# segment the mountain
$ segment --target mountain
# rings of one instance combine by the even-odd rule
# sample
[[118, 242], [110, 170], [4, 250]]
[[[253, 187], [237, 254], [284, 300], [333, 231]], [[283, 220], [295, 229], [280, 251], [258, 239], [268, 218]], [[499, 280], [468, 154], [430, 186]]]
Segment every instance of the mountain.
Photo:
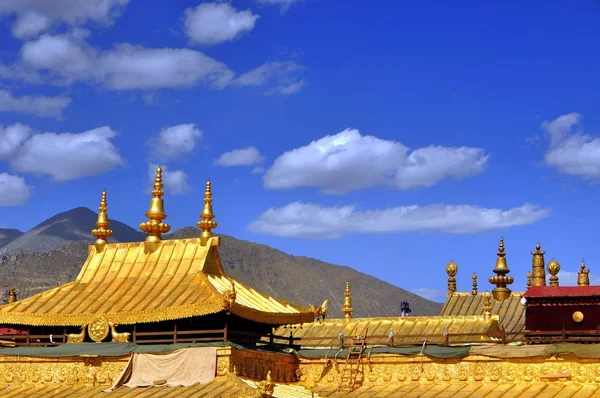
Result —
[[[411, 315], [438, 315], [443, 304], [430, 301], [391, 284], [355, 270], [350, 267], [331, 264], [310, 258], [290, 255], [265, 245], [237, 239], [224, 235], [219, 235], [223, 241], [219, 251], [225, 271], [234, 278], [264, 293], [305, 306], [309, 304], [319, 305], [326, 299], [331, 300], [329, 307], [330, 317], [342, 317], [340, 310], [343, 303], [345, 283], [350, 282], [356, 317], [399, 316], [401, 301], [408, 301], [413, 311]], [[87, 256], [88, 245], [94, 240], [90, 232], [96, 220], [96, 213], [86, 208], [76, 208], [50, 218], [5, 246], [6, 252], [0, 259], [0, 289], [6, 292], [10, 286], [16, 286], [20, 299], [75, 279]], [[113, 239], [119, 241], [142, 241], [146, 235], [112, 219], [111, 226], [115, 233]], [[197, 228], [188, 227], [166, 235], [163, 239], [176, 239], [198, 237], [200, 232]], [[19, 250], [27, 247], [27, 251]]]
[[15, 229], [4, 229], [0, 228], [0, 248], [1, 248], [6, 245], [23, 235], [23, 232], [20, 231]]
[[[0, 253], [4, 254], [21, 251], [44, 252], [51, 250], [70, 241], [94, 241], [90, 231], [94, 228], [97, 218], [97, 213], [85, 207], [79, 207], [56, 215], [48, 219], [27, 232], [6, 244], [0, 246]], [[108, 240], [113, 242], [118, 241], [122, 242], [137, 241], [144, 238], [145, 234], [134, 229], [125, 224], [118, 221], [110, 220], [114, 235]]]

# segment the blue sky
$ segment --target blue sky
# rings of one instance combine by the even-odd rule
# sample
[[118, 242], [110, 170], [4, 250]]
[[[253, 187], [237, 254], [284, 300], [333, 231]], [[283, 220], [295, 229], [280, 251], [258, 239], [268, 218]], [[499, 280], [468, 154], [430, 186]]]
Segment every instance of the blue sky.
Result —
[[594, 274], [600, 261], [597, 240], [600, 164], [600, 6], [595, 1], [547, 2], [524, 5], [513, 2], [258, 0], [222, 2], [176, 1], [104, 0], [30, 0], [0, 4], [0, 225], [25, 231], [54, 214], [78, 206], [97, 207], [102, 189], [108, 190], [109, 216], [134, 226], [142, 222], [148, 205], [151, 168], [160, 163], [165, 169], [166, 208], [173, 230], [197, 223], [206, 178], [212, 179], [218, 232], [276, 247], [283, 251], [348, 266], [441, 301], [446, 288], [445, 264], [452, 259], [458, 264], [458, 290], [470, 290], [472, 272], [478, 272], [480, 290], [489, 290], [499, 238], [503, 236], [515, 291], [522, 291], [536, 242], [562, 264], [563, 284], [572, 283], [582, 258]]

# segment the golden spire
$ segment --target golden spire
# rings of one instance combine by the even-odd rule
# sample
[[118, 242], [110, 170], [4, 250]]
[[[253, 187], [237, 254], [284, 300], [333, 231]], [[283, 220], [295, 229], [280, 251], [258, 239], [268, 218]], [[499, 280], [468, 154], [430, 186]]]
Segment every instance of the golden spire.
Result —
[[547, 267], [548, 271], [551, 275], [549, 279], [549, 285], [555, 287], [559, 286], [559, 279], [557, 275], [560, 270], [560, 264], [554, 259], [553, 259], [548, 263]]
[[531, 288], [532, 284], [532, 275], [529, 271], [526, 275], [527, 280], [527, 284], [526, 288], [528, 289]]
[[346, 284], [344, 296], [344, 304], [341, 310], [345, 315], [345, 318], [348, 320], [352, 318], [352, 315], [351, 315], [354, 310], [352, 306], [352, 300], [350, 287], [349, 282], [346, 282]]
[[11, 287], [9, 290], [8, 298], [7, 299], [7, 303], [9, 304], [13, 303], [17, 301], [17, 294], [16, 289], [15, 287]]
[[456, 281], [455, 277], [458, 271], [458, 267], [456, 263], [452, 261], [447, 264], [446, 268], [446, 272], [449, 277], [447, 282], [448, 286], [448, 290], [447, 295], [450, 296], [455, 292], [456, 292]]
[[491, 296], [489, 292], [485, 292], [483, 295], [484, 301], [483, 312], [483, 317], [488, 318], [492, 315], [492, 311], [493, 307], [491, 303]]
[[151, 203], [148, 211], [145, 215], [149, 220], [140, 224], [140, 230], [147, 233], [146, 242], [149, 243], [160, 243], [162, 234], [168, 232], [171, 227], [167, 224], [162, 222], [167, 216], [164, 210], [164, 202], [162, 198], [164, 194], [162, 190], [163, 186], [162, 179], [162, 168], [158, 167], [152, 193]]
[[201, 245], [204, 246], [207, 242], [209, 238], [213, 236], [211, 230], [217, 227], [218, 223], [212, 220], [215, 216], [213, 213], [212, 204], [213, 200], [212, 198], [211, 183], [209, 179], [206, 183], [206, 187], [204, 195], [204, 205], [203, 210], [200, 216], [202, 220], [197, 223], [198, 228], [203, 229], [200, 236], [201, 240]]
[[98, 209], [99, 211], [98, 216], [96, 224], [97, 228], [91, 231], [92, 235], [98, 239], [95, 242], [95, 246], [98, 251], [102, 251], [104, 247], [107, 242], [108, 237], [112, 236], [113, 230], [107, 229], [110, 225], [107, 215], [107, 196], [106, 191], [102, 191], [101, 201]]
[[590, 270], [589, 269], [585, 269], [586, 265], [584, 261], [582, 261], [581, 268], [578, 273], [578, 283], [577, 281], [578, 286], [589, 286], [589, 274]]
[[533, 255], [532, 262], [532, 286], [546, 286], [546, 281], [544, 257], [545, 251], [541, 251], [541, 247], [539, 243], [537, 243], [535, 251], [530, 253]]
[[498, 275], [489, 278], [489, 282], [496, 285], [496, 288], [492, 290], [492, 295], [496, 301], [502, 301], [506, 299], [510, 296], [511, 290], [507, 288], [507, 285], [512, 284], [514, 280], [511, 276], [506, 276], [510, 271], [507, 266], [504, 250], [504, 241], [501, 237], [497, 256], [496, 266], [493, 272]]
[[477, 274], [475, 273], [473, 273], [472, 278], [473, 279], [472, 286], [472, 295], [477, 295], [478, 291], [477, 290]]

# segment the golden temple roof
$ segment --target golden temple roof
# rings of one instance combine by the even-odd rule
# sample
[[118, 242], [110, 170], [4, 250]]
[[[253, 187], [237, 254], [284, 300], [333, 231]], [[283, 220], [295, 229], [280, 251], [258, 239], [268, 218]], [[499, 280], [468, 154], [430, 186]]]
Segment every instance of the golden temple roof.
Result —
[[[500, 326], [508, 333], [514, 333], [523, 331], [525, 322], [525, 306], [521, 305], [520, 302], [523, 293], [512, 292], [505, 301], [497, 301], [492, 298], [492, 315], [499, 315]], [[482, 315], [484, 307], [484, 293], [471, 294], [473, 292], [456, 292], [451, 295], [449, 295], [440, 313], [441, 316], [459, 316]]]
[[312, 322], [313, 314], [310, 309], [272, 298], [226, 276], [221, 265], [217, 248], [220, 242], [218, 237], [210, 237], [204, 246], [200, 237], [191, 239], [167, 240], [157, 242], [154, 250], [149, 252], [145, 242], [105, 244], [100, 252], [91, 244], [88, 256], [76, 280], [58, 287], [0, 307], [0, 324], [15, 324], [39, 326], [79, 326], [90, 323], [99, 315], [116, 324], [130, 324], [171, 320], [215, 313], [225, 310], [244, 318], [264, 323], [282, 324]]
[[[428, 344], [461, 343], [467, 340], [474, 343], [494, 341], [491, 337], [499, 337], [498, 317], [494, 316], [486, 318], [482, 316], [438, 316], [434, 317], [365, 318], [341, 319], [330, 319], [300, 326], [283, 326], [277, 329], [275, 334], [288, 337], [291, 331], [293, 337], [301, 338], [300, 343], [303, 347], [336, 347], [340, 345], [339, 336], [340, 331], [348, 339], [353, 336], [364, 335], [367, 331], [367, 340], [369, 345], [386, 345], [390, 344], [392, 330], [395, 345], [408, 344], [422, 344], [425, 339]], [[461, 334], [471, 334], [470, 338]], [[447, 341], [444, 333], [448, 334]]]

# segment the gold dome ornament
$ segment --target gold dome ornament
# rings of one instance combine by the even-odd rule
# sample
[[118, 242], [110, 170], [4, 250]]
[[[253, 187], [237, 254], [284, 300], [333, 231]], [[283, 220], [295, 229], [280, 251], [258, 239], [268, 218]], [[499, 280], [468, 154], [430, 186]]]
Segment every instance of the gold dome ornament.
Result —
[[572, 318], [576, 323], [579, 323], [583, 321], [584, 317], [583, 313], [581, 311], [577, 311], [573, 313]]
[[446, 268], [446, 272], [449, 277], [447, 282], [448, 288], [447, 295], [449, 296], [456, 292], [456, 281], [455, 277], [458, 271], [458, 267], [456, 263], [454, 261], [450, 261], [447, 265]]
[[550, 283], [548, 284], [551, 286], [558, 287], [559, 285], [559, 279], [557, 275], [559, 273], [560, 269], [560, 264], [554, 259], [553, 259], [548, 263], [547, 268], [548, 271], [551, 275], [549, 279]]
[[92, 340], [98, 343], [102, 342], [108, 336], [109, 332], [109, 324], [107, 320], [104, 316], [97, 316], [88, 326], [88, 334]]

